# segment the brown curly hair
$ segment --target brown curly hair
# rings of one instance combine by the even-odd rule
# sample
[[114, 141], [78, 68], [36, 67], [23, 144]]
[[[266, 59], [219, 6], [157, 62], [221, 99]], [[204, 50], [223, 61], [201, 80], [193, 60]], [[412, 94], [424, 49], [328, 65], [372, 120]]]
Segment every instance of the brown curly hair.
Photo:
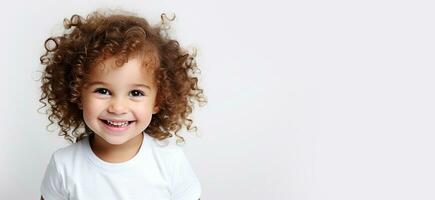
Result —
[[74, 15], [69, 19], [64, 20], [65, 33], [61, 36], [48, 38], [45, 42], [45, 53], [39, 58], [44, 68], [41, 79], [42, 94], [39, 100], [43, 105], [41, 108], [48, 106], [46, 112], [51, 125], [55, 123], [60, 127], [59, 134], [72, 143], [79, 141], [92, 133], [83, 120], [83, 114], [80, 108], [80, 92], [85, 83], [91, 67], [96, 65], [111, 57], [117, 58], [116, 63], [120, 67], [133, 56], [147, 53], [146, 49], [153, 49], [158, 56], [158, 64], [155, 68], [154, 73], [158, 91], [156, 100], [156, 104], [159, 108], [159, 112], [154, 114], [150, 123], [145, 132], [154, 138], [161, 140], [171, 137], [175, 134], [178, 142], [184, 142], [184, 138], [176, 134], [184, 125], [189, 131], [196, 130], [190, 117], [195, 103], [203, 106], [206, 102], [203, 92], [198, 85], [198, 78], [199, 70], [195, 61], [196, 52], [189, 53], [179, 45], [177, 41], [169, 38], [167, 30], [169, 29], [168, 23], [176, 17], [169, 19], [165, 14], [161, 14], [161, 23], [156, 26], [151, 26], [145, 19], [134, 14], [125, 12], [116, 14], [109, 12], [96, 11], [89, 14], [86, 19], [79, 15]]

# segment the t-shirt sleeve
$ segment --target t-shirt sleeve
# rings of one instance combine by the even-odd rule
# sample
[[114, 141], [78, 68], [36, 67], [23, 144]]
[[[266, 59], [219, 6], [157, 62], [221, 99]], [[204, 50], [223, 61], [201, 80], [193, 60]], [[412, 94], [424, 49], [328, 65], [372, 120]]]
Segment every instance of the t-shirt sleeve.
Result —
[[178, 148], [176, 153], [177, 157], [174, 171], [174, 175], [172, 179], [172, 200], [198, 200], [201, 195], [201, 186], [199, 181], [197, 177], [187, 159], [187, 158], [181, 148]]
[[62, 177], [62, 175], [58, 169], [58, 168], [54, 154], [53, 154], [46, 169], [42, 183], [40, 189], [42, 197], [43, 195], [44, 200], [66, 200], [67, 198], [67, 194], [65, 188], [64, 181]]

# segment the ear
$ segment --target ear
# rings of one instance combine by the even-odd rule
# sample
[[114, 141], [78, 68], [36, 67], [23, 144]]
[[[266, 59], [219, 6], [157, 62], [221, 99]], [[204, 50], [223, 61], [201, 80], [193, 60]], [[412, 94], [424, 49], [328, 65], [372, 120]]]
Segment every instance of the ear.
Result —
[[153, 110], [153, 114], [155, 114], [159, 112], [159, 107], [158, 106], [154, 106]]

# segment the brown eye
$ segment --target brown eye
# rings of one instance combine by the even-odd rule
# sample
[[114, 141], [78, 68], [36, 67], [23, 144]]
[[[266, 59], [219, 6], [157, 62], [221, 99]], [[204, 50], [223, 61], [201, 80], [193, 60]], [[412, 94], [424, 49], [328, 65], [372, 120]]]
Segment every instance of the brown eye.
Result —
[[104, 95], [110, 95], [110, 91], [108, 89], [102, 88], [96, 88], [98, 89], [94, 90], [94, 93], [96, 93]]
[[139, 90], [133, 90], [130, 92], [131, 96], [135, 97], [144, 96], [145, 96], [144, 92]]

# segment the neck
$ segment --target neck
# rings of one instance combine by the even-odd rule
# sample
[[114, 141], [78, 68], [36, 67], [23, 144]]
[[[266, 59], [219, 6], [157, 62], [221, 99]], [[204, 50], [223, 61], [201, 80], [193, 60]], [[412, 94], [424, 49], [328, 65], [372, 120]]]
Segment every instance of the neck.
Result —
[[138, 152], [142, 144], [143, 138], [143, 133], [120, 145], [115, 145], [108, 143], [102, 138], [96, 134], [92, 134], [89, 138], [90, 145], [93, 152], [101, 159], [107, 162], [114, 163], [118, 163], [127, 161], [133, 158]]

